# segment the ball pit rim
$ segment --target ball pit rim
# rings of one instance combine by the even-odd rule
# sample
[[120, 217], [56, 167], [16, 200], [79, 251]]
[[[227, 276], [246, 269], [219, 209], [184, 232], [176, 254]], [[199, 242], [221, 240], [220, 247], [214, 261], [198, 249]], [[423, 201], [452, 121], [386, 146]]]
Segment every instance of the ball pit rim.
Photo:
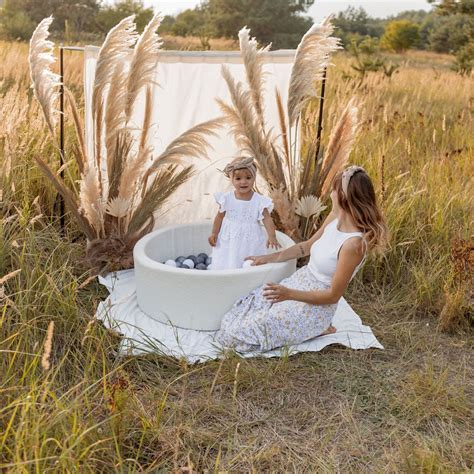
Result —
[[[204, 277], [206, 278], [218, 276], [235, 276], [237, 270], [238, 274], [265, 272], [281, 267], [292, 261], [276, 262], [268, 263], [264, 265], [255, 266], [251, 266], [243, 268], [220, 270], [208, 270], [186, 269], [173, 267], [152, 259], [146, 254], [145, 249], [148, 242], [156, 236], [172, 230], [194, 226], [200, 226], [204, 225], [208, 226], [210, 223], [206, 221], [201, 221], [193, 223], [173, 225], [157, 229], [143, 236], [135, 245], [133, 250], [134, 262], [135, 266], [138, 257], [141, 265], [144, 265], [151, 269], [156, 269], [166, 273], [177, 275], [186, 275], [192, 278], [197, 277], [201, 278]], [[282, 235], [294, 244], [294, 241], [287, 235], [277, 230], [277, 236]]]

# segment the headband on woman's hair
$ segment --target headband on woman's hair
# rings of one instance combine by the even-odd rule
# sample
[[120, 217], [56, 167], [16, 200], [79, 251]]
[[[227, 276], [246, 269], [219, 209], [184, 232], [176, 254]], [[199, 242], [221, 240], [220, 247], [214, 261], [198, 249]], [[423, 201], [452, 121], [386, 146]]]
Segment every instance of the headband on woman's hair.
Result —
[[349, 167], [342, 173], [342, 189], [343, 193], [347, 198], [347, 194], [349, 182], [353, 175], [359, 171], [366, 172], [364, 168], [357, 166], [354, 165]]
[[227, 178], [231, 178], [233, 172], [237, 170], [246, 169], [251, 173], [254, 178], [257, 170], [253, 158], [249, 157], [235, 160], [230, 163], [224, 168], [223, 172]]

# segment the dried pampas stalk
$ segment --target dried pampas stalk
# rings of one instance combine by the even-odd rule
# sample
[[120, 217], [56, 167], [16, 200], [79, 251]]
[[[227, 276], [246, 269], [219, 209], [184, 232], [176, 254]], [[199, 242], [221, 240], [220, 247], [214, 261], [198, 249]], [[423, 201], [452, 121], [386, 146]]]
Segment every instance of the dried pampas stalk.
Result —
[[315, 81], [321, 80], [324, 68], [328, 65], [331, 54], [340, 47], [338, 38], [330, 36], [334, 29], [329, 16], [320, 24], [314, 24], [303, 37], [296, 51], [295, 59], [290, 79], [288, 99], [288, 112], [290, 128], [294, 125], [303, 107], [310, 98], [318, 96], [315, 87]]
[[124, 109], [127, 97], [127, 92], [123, 84], [127, 80], [127, 76], [124, 71], [124, 64], [118, 63], [115, 67], [112, 77], [111, 84], [107, 96], [105, 112], [105, 144], [107, 156], [106, 161], [108, 178], [110, 179], [111, 171], [115, 154], [115, 149], [117, 141], [117, 136], [121, 133], [125, 126], [125, 120]]
[[112, 76], [115, 71], [115, 65], [128, 60], [127, 56], [132, 52], [132, 48], [138, 37], [134, 20], [135, 14], [123, 19], [114, 27], [109, 31], [103, 44], [100, 49], [97, 61], [92, 99], [92, 106], [93, 116], [96, 117], [97, 110], [100, 102], [103, 98], [103, 94], [107, 85], [111, 83]]
[[192, 176], [193, 170], [191, 166], [178, 171], [176, 166], [172, 165], [164, 169], [159, 170], [149, 187], [147, 187], [141, 200], [134, 211], [128, 226], [128, 231], [129, 235], [133, 235], [139, 233], [144, 227], [148, 225], [153, 217], [154, 211], [165, 204], [169, 197], [185, 182]]
[[98, 175], [100, 189], [101, 195], [106, 187], [106, 182], [105, 177], [102, 176], [102, 145], [103, 125], [104, 105], [104, 101], [102, 97], [97, 104], [95, 123], [94, 126], [94, 148], [95, 154], [94, 156], [95, 160], [89, 160], [85, 168], [86, 170], [91, 166], [96, 168]]
[[81, 210], [96, 233], [95, 237], [100, 237], [103, 231], [104, 221], [104, 207], [100, 190], [97, 173], [95, 167], [91, 167], [83, 174], [80, 186], [80, 195]]
[[283, 104], [280, 92], [278, 88], [275, 89], [277, 106], [279, 118], [280, 127], [284, 153], [285, 163], [289, 171], [291, 162], [290, 157], [290, 152], [288, 138], [288, 132]]
[[47, 333], [43, 348], [43, 355], [41, 361], [41, 365], [44, 370], [49, 370], [50, 366], [50, 359], [52, 347], [52, 341], [54, 330], [54, 321], [50, 321], [48, 326]]
[[246, 71], [246, 76], [253, 105], [261, 126], [264, 127], [265, 122], [264, 119], [263, 89], [264, 79], [263, 66], [260, 56], [269, 50], [270, 45], [260, 49], [258, 49], [256, 39], [249, 36], [250, 31], [246, 26], [239, 31], [240, 48]]
[[242, 115], [236, 108], [230, 106], [220, 99], [216, 99], [223, 115], [230, 128], [230, 131], [237, 145], [241, 150], [242, 153], [247, 153], [253, 156], [257, 157], [259, 147], [256, 144], [257, 130], [254, 122], [244, 122]]
[[287, 192], [281, 187], [271, 191], [271, 197], [274, 203], [282, 229], [288, 235], [297, 241], [300, 241], [299, 218], [295, 212], [296, 204], [297, 203], [291, 202]]
[[256, 158], [260, 155], [262, 151], [259, 145], [259, 138], [261, 131], [255, 119], [255, 114], [249, 93], [244, 91], [240, 82], [236, 83], [227, 66], [222, 66], [221, 73], [226, 83], [230, 93], [233, 108], [229, 106], [221, 100], [217, 99], [218, 104], [231, 125], [231, 132], [239, 145], [242, 146], [247, 143], [245, 151], [253, 153]]
[[151, 86], [148, 86], [146, 91], [145, 102], [145, 108], [143, 122], [140, 139], [140, 143], [139, 148], [141, 149], [145, 149], [148, 143], [149, 131], [151, 127], [152, 116], [153, 102], [153, 94]]
[[327, 148], [323, 159], [321, 171], [321, 196], [325, 196], [329, 190], [333, 179], [337, 172], [345, 166], [349, 159], [353, 144], [357, 134], [359, 124], [358, 119], [358, 108], [355, 104], [354, 98], [350, 100], [343, 111], [337, 123], [332, 129]]
[[109, 200], [113, 199], [119, 195], [121, 183], [125, 180], [127, 180], [127, 190], [129, 194], [121, 197], [128, 199], [131, 196], [135, 189], [133, 181], [128, 181], [126, 177], [127, 164], [131, 159], [131, 153], [134, 139], [129, 132], [124, 131], [117, 134], [116, 141], [114, 148], [114, 158], [111, 164], [109, 179], [108, 201]]
[[156, 32], [162, 20], [161, 14], [156, 14], [147, 25], [135, 46], [128, 76], [127, 91], [127, 96], [125, 110], [126, 119], [129, 121], [133, 111], [133, 107], [136, 100], [141, 89], [152, 83], [155, 73], [159, 50], [162, 44], [162, 40]]
[[59, 89], [61, 85], [60, 78], [58, 74], [51, 72], [50, 66], [55, 63], [54, 50], [54, 43], [48, 40], [49, 34], [49, 28], [53, 20], [52, 16], [42, 20], [35, 30], [30, 40], [29, 57], [29, 61], [30, 75], [35, 96], [40, 104], [49, 129], [54, 139], [55, 133], [55, 127], [57, 123], [59, 111], [54, 107], [59, 97]]
[[145, 184], [149, 177], [153, 173], [164, 165], [181, 163], [184, 157], [202, 158], [206, 158], [206, 151], [210, 146], [207, 137], [212, 136], [216, 136], [216, 130], [222, 126], [222, 118], [217, 118], [199, 124], [183, 133], [177, 138], [171, 142], [161, 155], [154, 159], [144, 176], [143, 181]]
[[80, 173], [83, 173], [85, 165], [87, 162], [87, 152], [85, 142], [84, 131], [84, 127], [80, 118], [78, 109], [77, 104], [74, 97], [72, 93], [69, 89], [65, 88], [65, 93], [72, 115], [76, 133], [79, 144], [78, 153], [74, 155], [79, 159], [76, 159], [77, 165]]
[[36, 155], [34, 158], [40, 168], [56, 189], [61, 194], [65, 201], [65, 202], [69, 209], [73, 214], [78, 224], [86, 236], [90, 239], [95, 238], [95, 231], [81, 213], [77, 201], [76, 197], [68, 187], [64, 183], [61, 179], [57, 177], [47, 164]]
[[187, 157], [196, 157], [207, 158], [206, 150], [210, 147], [207, 137], [217, 136], [216, 130], [222, 126], [222, 118], [216, 118], [199, 124], [182, 133], [179, 137], [172, 141], [161, 155], [157, 159], [157, 161]]
[[124, 199], [131, 199], [137, 190], [136, 183], [141, 179], [144, 167], [151, 156], [152, 149], [148, 144], [148, 137], [151, 126], [153, 99], [152, 90], [149, 85], [146, 92], [145, 109], [139, 147], [138, 152], [135, 157], [129, 156], [129, 159], [124, 162], [124, 167], [120, 177], [120, 189], [119, 194]]

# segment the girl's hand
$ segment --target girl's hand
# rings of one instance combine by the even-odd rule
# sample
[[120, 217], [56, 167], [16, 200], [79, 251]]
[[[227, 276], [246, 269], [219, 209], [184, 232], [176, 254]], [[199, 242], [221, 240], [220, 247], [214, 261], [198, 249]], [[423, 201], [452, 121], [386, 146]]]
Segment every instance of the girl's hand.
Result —
[[271, 236], [273, 237], [269, 237], [267, 241], [267, 248], [271, 248], [278, 249], [282, 247], [276, 238], [276, 236]]
[[268, 301], [272, 303], [277, 303], [285, 301], [290, 299], [290, 289], [286, 287], [279, 284], [269, 283], [264, 288], [263, 294]]
[[211, 247], [215, 247], [217, 243], [217, 240], [218, 234], [213, 233], [208, 237], [208, 241], [211, 246]]
[[252, 261], [252, 266], [256, 266], [266, 264], [270, 262], [269, 255], [264, 255], [262, 256], [250, 256], [245, 258], [244, 260], [247, 261]]

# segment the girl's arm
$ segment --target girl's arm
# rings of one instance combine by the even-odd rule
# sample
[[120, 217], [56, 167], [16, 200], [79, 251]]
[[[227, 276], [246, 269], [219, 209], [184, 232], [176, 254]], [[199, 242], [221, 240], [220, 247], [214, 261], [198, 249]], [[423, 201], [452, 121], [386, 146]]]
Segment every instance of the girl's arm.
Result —
[[217, 238], [220, 231], [225, 214], [225, 210], [224, 212], [218, 212], [214, 220], [213, 227], [211, 233], [211, 234], [208, 239], [209, 244], [213, 247], [216, 246], [217, 242]]
[[270, 302], [275, 303], [287, 300], [293, 300], [315, 305], [327, 305], [337, 303], [344, 293], [350, 281], [355, 268], [359, 265], [363, 258], [364, 254], [364, 242], [358, 237], [354, 237], [347, 240], [341, 248], [335, 273], [330, 287], [326, 290], [303, 291], [287, 288], [281, 285], [273, 284], [268, 284], [265, 289], [263, 294]]
[[246, 258], [253, 261], [253, 265], [259, 265], [269, 263], [282, 262], [297, 258], [305, 257], [310, 254], [310, 249], [314, 242], [320, 238], [325, 228], [331, 221], [335, 219], [335, 215], [331, 212], [325, 220], [321, 227], [318, 230], [311, 238], [306, 241], [296, 244], [286, 249], [277, 252], [262, 256], [254, 256]]
[[267, 243], [267, 247], [271, 247], [276, 249], [281, 247], [276, 237], [276, 231], [274, 223], [269, 212], [266, 207], [263, 212], [263, 223], [267, 233], [268, 238]]

